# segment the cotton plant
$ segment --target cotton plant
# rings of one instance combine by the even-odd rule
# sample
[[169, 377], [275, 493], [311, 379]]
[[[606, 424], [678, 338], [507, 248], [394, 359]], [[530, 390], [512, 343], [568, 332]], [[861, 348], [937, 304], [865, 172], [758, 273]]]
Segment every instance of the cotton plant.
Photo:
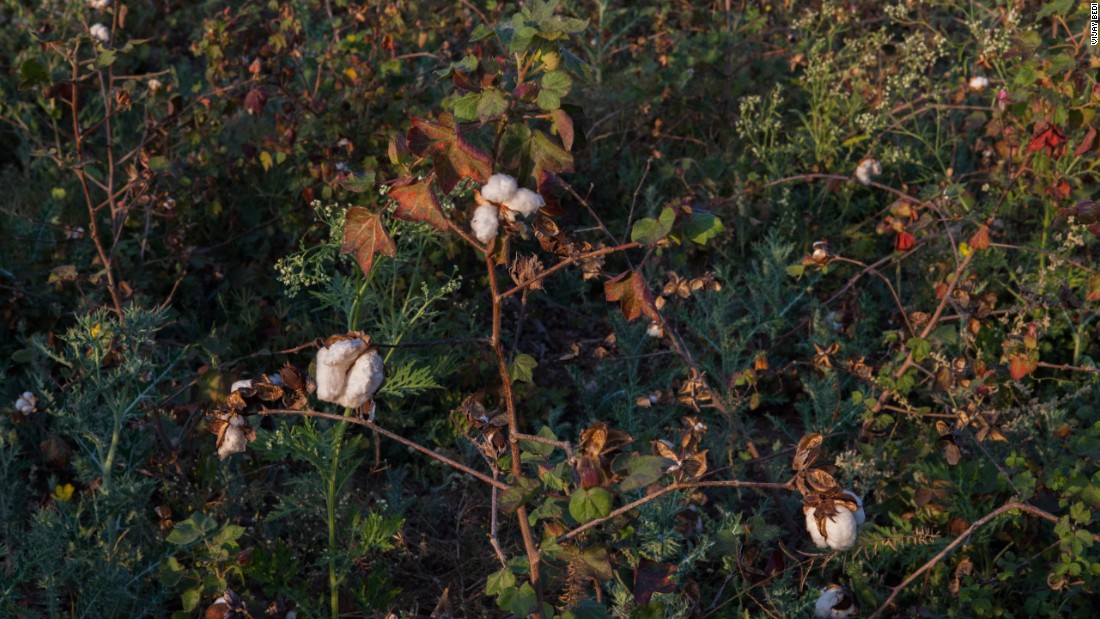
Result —
[[479, 241], [487, 244], [497, 236], [501, 218], [513, 224], [518, 216], [529, 217], [545, 205], [545, 201], [538, 193], [519, 186], [515, 178], [507, 174], [499, 173], [491, 176], [475, 195], [477, 207], [471, 220], [471, 228]]
[[110, 38], [110, 31], [103, 23], [95, 23], [89, 29], [90, 35], [95, 39], [103, 43], [107, 43]]
[[17, 412], [23, 415], [28, 415], [35, 412], [37, 404], [37, 398], [33, 392], [25, 391], [16, 399], [15, 408]]
[[821, 454], [822, 434], [808, 434], [800, 440], [792, 465], [796, 472], [795, 485], [803, 496], [803, 507], [806, 529], [817, 548], [844, 551], [851, 549], [857, 541], [859, 528], [867, 521], [862, 499], [854, 492], [848, 489], [842, 489], [833, 477], [821, 469], [810, 467]]
[[973, 76], [968, 82], [968, 88], [973, 91], [978, 92], [982, 91], [990, 85], [990, 81], [987, 77], [981, 76]]
[[349, 408], [358, 409], [371, 399], [382, 383], [384, 376], [384, 369], [382, 359], [377, 350], [369, 346], [369, 337], [348, 335], [330, 337], [327, 345], [318, 351], [316, 359], [316, 371], [317, 395], [320, 400], [337, 404]]

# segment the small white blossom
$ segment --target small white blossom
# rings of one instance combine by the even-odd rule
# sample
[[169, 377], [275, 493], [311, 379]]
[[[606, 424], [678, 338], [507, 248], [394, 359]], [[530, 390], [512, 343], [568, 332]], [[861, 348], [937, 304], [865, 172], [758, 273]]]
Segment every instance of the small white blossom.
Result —
[[489, 179], [481, 188], [481, 194], [484, 199], [495, 203], [502, 204], [509, 200], [517, 190], [517, 180], [508, 174], [494, 174]]
[[981, 91], [988, 87], [990, 83], [989, 78], [982, 76], [975, 76], [970, 79], [968, 83], [968, 89], [975, 91]]
[[477, 207], [471, 220], [471, 227], [476, 238], [483, 243], [488, 243], [497, 236], [499, 225], [499, 211], [497, 207], [491, 204], [483, 204]]
[[535, 192], [525, 188], [519, 188], [508, 200], [504, 201], [504, 205], [508, 210], [526, 217], [532, 215], [545, 204], [545, 200]]
[[366, 347], [366, 343], [361, 339], [355, 339], [338, 341], [326, 347], [321, 348], [317, 354], [316, 373], [317, 397], [324, 401], [338, 403], [345, 389], [348, 370]]
[[107, 27], [99, 22], [90, 27], [89, 31], [91, 36], [101, 42], [106, 43], [110, 40], [110, 33]]
[[88, 6], [93, 9], [99, 11], [104, 11], [111, 4], [111, 0], [88, 0]]
[[370, 350], [359, 357], [349, 371], [344, 392], [336, 403], [349, 408], [357, 409], [373, 396], [382, 382], [384, 373], [382, 358], [376, 350]]
[[859, 606], [855, 602], [851, 593], [843, 587], [834, 584], [823, 588], [815, 606], [815, 619], [836, 619], [855, 616], [859, 613]]
[[881, 164], [877, 159], [871, 158], [865, 158], [858, 163], [855, 173], [856, 178], [859, 182], [865, 185], [870, 185], [874, 176], [879, 176], [882, 172], [882, 168]]
[[810, 508], [806, 510], [805, 517], [806, 526], [816, 546], [820, 548], [831, 548], [835, 550], [842, 551], [850, 549], [855, 543], [857, 535], [857, 529], [856, 518], [853, 513], [841, 505], [836, 505], [836, 513], [825, 518], [825, 536], [819, 530], [815, 515], [817, 508]]

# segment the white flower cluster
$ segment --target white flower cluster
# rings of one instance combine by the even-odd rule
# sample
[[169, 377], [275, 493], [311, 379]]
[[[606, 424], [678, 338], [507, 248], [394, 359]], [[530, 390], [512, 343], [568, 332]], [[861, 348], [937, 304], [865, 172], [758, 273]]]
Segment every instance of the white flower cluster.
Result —
[[501, 217], [513, 223], [517, 215], [525, 217], [531, 216], [545, 204], [545, 200], [537, 193], [528, 189], [519, 187], [515, 178], [505, 174], [493, 174], [482, 187], [479, 193], [478, 205], [471, 220], [471, 227], [476, 238], [483, 243], [488, 243], [497, 236]]
[[28, 415], [32, 413], [36, 410], [37, 400], [36, 396], [31, 391], [25, 391], [17, 400], [15, 406], [16, 411], [23, 415]]
[[873, 177], [880, 175], [882, 172], [882, 165], [877, 159], [868, 157], [860, 161], [855, 172], [855, 176], [859, 182], [866, 186], [871, 184]]
[[318, 350], [316, 366], [317, 397], [321, 400], [338, 404], [350, 408], [357, 409], [371, 399], [383, 381], [384, 371], [382, 359], [376, 349], [372, 348], [361, 338], [337, 340]]
[[96, 23], [90, 27], [89, 31], [91, 36], [95, 39], [103, 43], [107, 43], [110, 38], [110, 33], [108, 28], [103, 23]]
[[826, 517], [824, 536], [819, 529], [816, 518], [816, 508], [805, 509], [805, 520], [807, 529], [817, 548], [831, 548], [838, 551], [848, 550], [854, 546], [857, 536], [858, 528], [864, 524], [866, 520], [862, 499], [851, 490], [845, 490], [841, 493], [857, 505], [858, 509], [853, 512], [843, 505], [839, 503], [835, 505], [835, 514]]

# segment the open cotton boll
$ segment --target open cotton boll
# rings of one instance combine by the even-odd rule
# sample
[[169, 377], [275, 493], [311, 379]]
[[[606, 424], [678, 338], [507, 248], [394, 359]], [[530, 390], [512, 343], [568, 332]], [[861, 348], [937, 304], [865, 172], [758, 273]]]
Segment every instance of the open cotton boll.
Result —
[[821, 534], [816, 521], [816, 508], [811, 508], [806, 511], [806, 526], [816, 546], [820, 548], [830, 548], [840, 551], [847, 550], [854, 546], [857, 535], [857, 526], [854, 514], [842, 506], [837, 505], [836, 514], [826, 517], [825, 526], [825, 536]]
[[253, 383], [251, 379], [243, 379], [234, 382], [231, 387], [230, 392], [234, 392], [240, 389], [244, 389], [251, 388]]
[[822, 589], [815, 606], [815, 619], [836, 619], [858, 615], [859, 607], [852, 595], [846, 588], [834, 584]]
[[89, 7], [95, 10], [103, 11], [111, 4], [111, 0], [88, 0]]
[[877, 176], [882, 173], [882, 166], [875, 158], [864, 158], [857, 166], [855, 173], [857, 180], [865, 185], [870, 185], [873, 177]]
[[382, 383], [384, 374], [382, 358], [377, 351], [372, 350], [365, 353], [357, 359], [348, 374], [344, 393], [337, 403], [348, 408], [357, 409], [372, 397]]
[[510, 199], [517, 190], [517, 183], [516, 179], [506, 174], [493, 174], [482, 187], [480, 191], [483, 198], [486, 200], [497, 203], [503, 203]]
[[366, 343], [361, 339], [355, 339], [338, 341], [320, 349], [317, 354], [316, 373], [317, 397], [323, 401], [337, 403], [344, 391], [348, 370], [366, 347]]
[[484, 204], [477, 207], [471, 220], [471, 227], [476, 238], [483, 243], [488, 243], [497, 236], [499, 225], [499, 212], [496, 206], [489, 204]]
[[545, 204], [545, 200], [535, 192], [525, 188], [519, 188], [508, 200], [504, 201], [504, 206], [508, 209], [525, 217], [532, 215]]
[[218, 457], [222, 460], [235, 453], [242, 453], [246, 450], [247, 442], [246, 434], [240, 425], [231, 422], [229, 427], [226, 430], [221, 445], [217, 448]]
[[988, 87], [990, 82], [988, 78], [983, 76], [975, 76], [970, 79], [968, 83], [968, 88], [974, 91], [979, 91], [983, 90]]
[[89, 31], [91, 36], [101, 42], [106, 43], [109, 41], [110, 33], [107, 27], [99, 22], [90, 27]]

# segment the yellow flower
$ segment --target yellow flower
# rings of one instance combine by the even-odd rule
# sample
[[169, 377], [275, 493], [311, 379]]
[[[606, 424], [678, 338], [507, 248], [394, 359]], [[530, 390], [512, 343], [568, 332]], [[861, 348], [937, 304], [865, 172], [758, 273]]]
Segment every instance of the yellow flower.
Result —
[[56, 485], [53, 493], [51, 493], [51, 497], [56, 501], [66, 502], [72, 499], [74, 492], [74, 486], [67, 483], [63, 485]]

